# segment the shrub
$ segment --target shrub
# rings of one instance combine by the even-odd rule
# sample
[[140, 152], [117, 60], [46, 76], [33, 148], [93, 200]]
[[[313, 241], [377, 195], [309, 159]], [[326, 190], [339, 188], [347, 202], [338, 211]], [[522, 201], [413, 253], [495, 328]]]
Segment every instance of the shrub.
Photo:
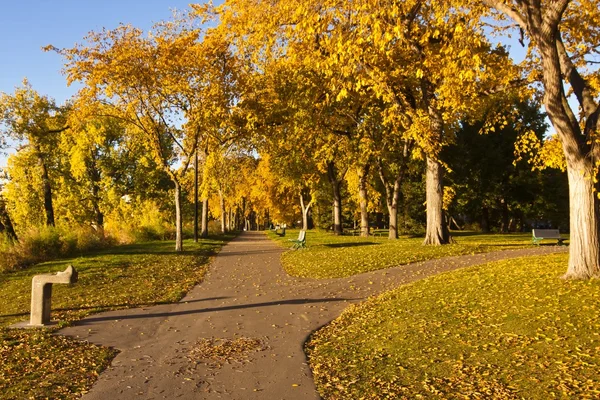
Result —
[[0, 270], [5, 271], [23, 268], [33, 264], [58, 258], [71, 256], [83, 252], [104, 247], [111, 244], [114, 240], [104, 238], [102, 235], [90, 228], [83, 227], [77, 228], [40, 227], [31, 229], [22, 235], [19, 242], [11, 242], [4, 234], [0, 239]]

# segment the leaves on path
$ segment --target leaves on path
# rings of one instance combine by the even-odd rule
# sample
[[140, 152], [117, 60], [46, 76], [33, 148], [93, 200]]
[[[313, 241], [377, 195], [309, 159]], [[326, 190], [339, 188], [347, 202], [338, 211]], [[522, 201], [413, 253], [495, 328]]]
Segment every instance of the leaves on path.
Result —
[[218, 338], [204, 338], [198, 341], [190, 351], [188, 357], [191, 362], [200, 363], [204, 363], [213, 368], [220, 368], [224, 363], [239, 362], [248, 362], [250, 354], [258, 351], [262, 351], [268, 349], [263, 340], [254, 338], [239, 337], [234, 339]]

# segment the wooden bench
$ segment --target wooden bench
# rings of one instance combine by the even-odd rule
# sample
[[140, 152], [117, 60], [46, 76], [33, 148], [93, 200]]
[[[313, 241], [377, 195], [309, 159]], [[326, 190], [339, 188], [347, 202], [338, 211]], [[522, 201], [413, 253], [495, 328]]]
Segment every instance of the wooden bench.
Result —
[[301, 230], [297, 239], [289, 239], [289, 241], [293, 243], [292, 249], [294, 249], [305, 248], [306, 240], [306, 232], [305, 230]]
[[562, 238], [558, 229], [532, 229], [532, 240], [533, 244], [539, 245], [542, 240], [547, 239], [554, 239], [558, 240], [557, 245], [564, 245], [563, 241], [566, 240]]

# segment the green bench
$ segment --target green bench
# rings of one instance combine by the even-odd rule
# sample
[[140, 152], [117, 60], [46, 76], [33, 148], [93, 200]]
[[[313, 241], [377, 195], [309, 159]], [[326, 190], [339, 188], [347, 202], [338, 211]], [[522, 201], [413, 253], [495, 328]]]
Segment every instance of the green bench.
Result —
[[306, 248], [306, 232], [305, 230], [301, 230], [297, 239], [289, 239], [289, 241], [293, 243], [292, 249]]
[[556, 239], [558, 245], [564, 245], [563, 241], [566, 240], [562, 238], [558, 229], [532, 229], [532, 240], [533, 244], [539, 245], [542, 240], [547, 239]]

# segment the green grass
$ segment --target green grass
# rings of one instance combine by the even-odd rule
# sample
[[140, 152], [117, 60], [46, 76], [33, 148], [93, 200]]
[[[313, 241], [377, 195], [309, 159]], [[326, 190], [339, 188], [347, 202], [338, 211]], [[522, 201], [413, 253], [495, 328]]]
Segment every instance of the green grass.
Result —
[[320, 394], [327, 399], [356, 398], [490, 398], [499, 399], [600, 398], [600, 280], [566, 281], [559, 278], [565, 272], [568, 255], [555, 255], [498, 262], [439, 275], [392, 291], [347, 310], [340, 318], [313, 335], [307, 344], [307, 351]]
[[[293, 276], [313, 278], [339, 278], [376, 270], [388, 268], [415, 262], [444, 257], [527, 247], [531, 246], [531, 233], [509, 234], [481, 234], [469, 232], [456, 232], [452, 234], [456, 243], [443, 246], [422, 246], [423, 238], [412, 238], [404, 237], [398, 240], [392, 240], [380, 236], [365, 238], [349, 236], [336, 236], [327, 232], [309, 230], [306, 237], [307, 249], [287, 252], [282, 255], [282, 263], [287, 272]], [[297, 238], [299, 230], [288, 230], [284, 239], [269, 231], [267, 235], [284, 246], [291, 247], [288, 240]], [[543, 243], [552, 243], [551, 240]]]
[[[52, 336], [52, 331], [95, 312], [173, 302], [180, 300], [186, 292], [202, 280], [207, 270], [208, 261], [230, 237], [218, 236], [197, 243], [186, 240], [183, 253], [174, 253], [174, 241], [154, 242], [117, 247], [88, 254], [80, 257], [43, 263], [25, 270], [0, 274], [0, 398], [77, 398], [90, 387], [98, 373], [108, 365], [116, 353], [114, 350], [79, 342], [69, 338]], [[73, 285], [53, 285], [52, 318], [58, 320], [58, 325], [49, 331], [36, 329], [23, 331], [8, 328], [9, 324], [28, 319], [30, 304], [31, 279], [36, 274], [62, 271], [71, 263], [79, 272], [79, 282]]]

